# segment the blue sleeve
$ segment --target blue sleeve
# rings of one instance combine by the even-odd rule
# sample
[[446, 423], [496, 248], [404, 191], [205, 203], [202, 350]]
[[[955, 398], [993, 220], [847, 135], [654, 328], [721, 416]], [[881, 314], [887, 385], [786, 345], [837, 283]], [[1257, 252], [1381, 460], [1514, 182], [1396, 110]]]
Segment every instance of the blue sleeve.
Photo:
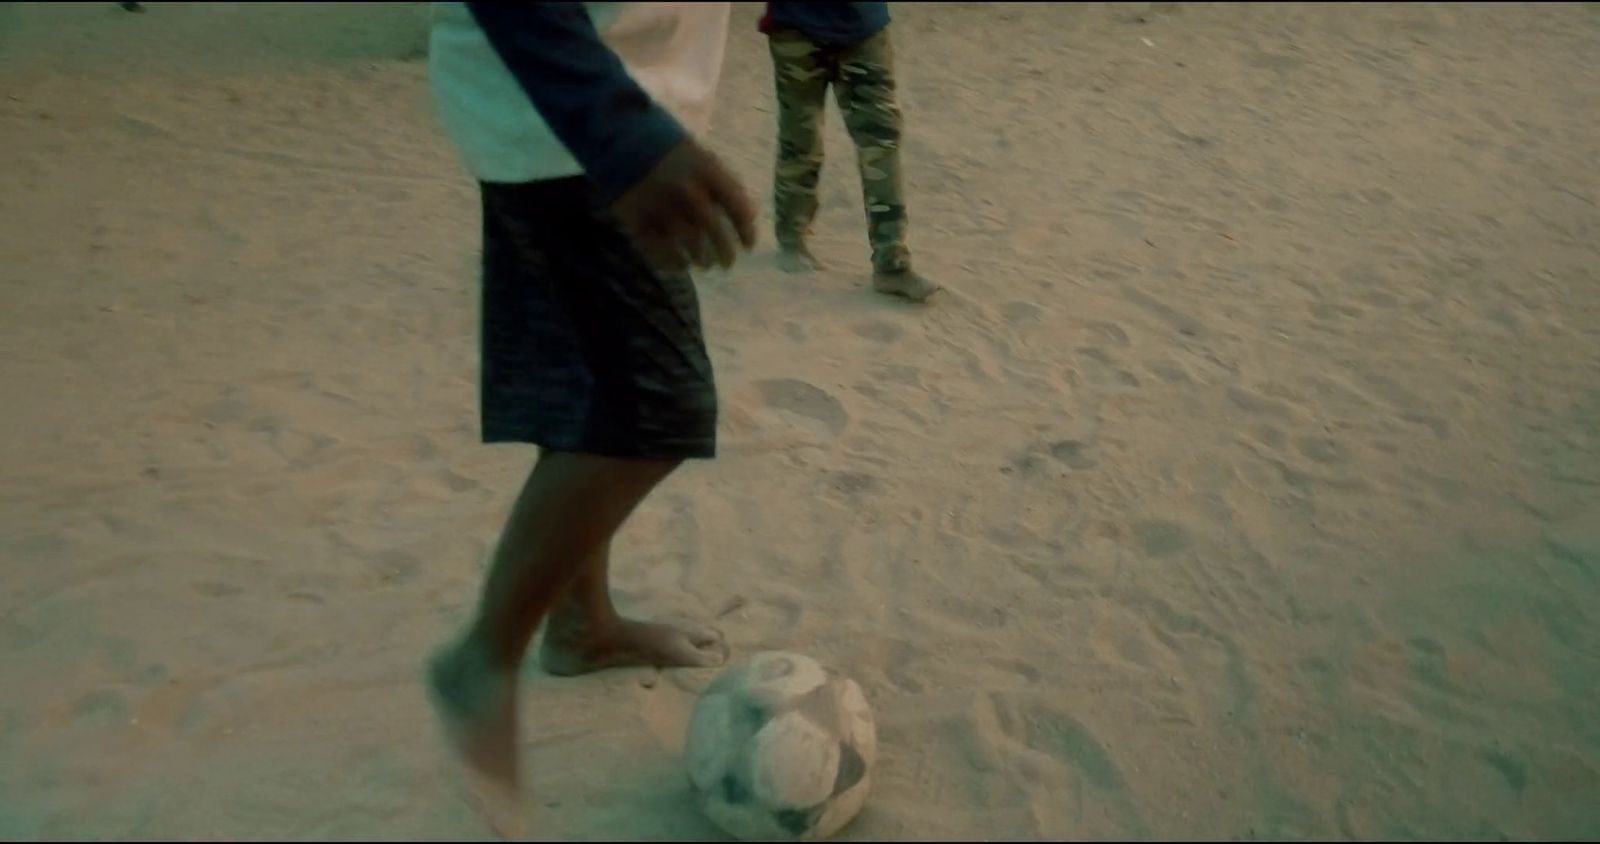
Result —
[[622, 61], [603, 43], [581, 2], [470, 2], [465, 4], [497, 53], [547, 123], [585, 169], [589, 179], [608, 200], [614, 200], [640, 181], [668, 151], [689, 136], [685, 129], [632, 79]]

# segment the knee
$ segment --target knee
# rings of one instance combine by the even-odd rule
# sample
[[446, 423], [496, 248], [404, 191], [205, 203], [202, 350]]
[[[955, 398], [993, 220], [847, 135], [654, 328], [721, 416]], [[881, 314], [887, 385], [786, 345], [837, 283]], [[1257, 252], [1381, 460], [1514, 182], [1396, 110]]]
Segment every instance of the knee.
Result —
[[805, 157], [813, 154], [820, 147], [821, 139], [820, 123], [815, 115], [807, 114], [793, 114], [782, 117], [779, 122], [778, 132], [780, 156]]
[[854, 120], [850, 121], [849, 129], [853, 140], [858, 147], [890, 150], [898, 148], [902, 138], [903, 128], [898, 110], [891, 105], [875, 105], [860, 110]]
[[780, 136], [778, 144], [777, 157], [781, 165], [789, 165], [802, 168], [812, 165], [821, 159], [821, 145], [813, 140], [805, 139], [798, 139]]

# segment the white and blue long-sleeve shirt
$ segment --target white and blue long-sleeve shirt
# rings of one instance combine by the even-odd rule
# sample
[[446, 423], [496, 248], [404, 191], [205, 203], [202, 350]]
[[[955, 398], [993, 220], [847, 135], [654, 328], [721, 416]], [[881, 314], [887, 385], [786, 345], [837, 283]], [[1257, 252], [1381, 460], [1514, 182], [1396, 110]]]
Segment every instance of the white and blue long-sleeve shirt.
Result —
[[528, 2], [434, 3], [429, 65], [430, 81], [442, 122], [473, 174], [482, 181], [513, 183], [540, 181], [585, 174], [606, 197], [616, 198], [643, 177], [666, 152], [691, 133], [703, 132], [709, 120], [725, 49], [729, 3]]

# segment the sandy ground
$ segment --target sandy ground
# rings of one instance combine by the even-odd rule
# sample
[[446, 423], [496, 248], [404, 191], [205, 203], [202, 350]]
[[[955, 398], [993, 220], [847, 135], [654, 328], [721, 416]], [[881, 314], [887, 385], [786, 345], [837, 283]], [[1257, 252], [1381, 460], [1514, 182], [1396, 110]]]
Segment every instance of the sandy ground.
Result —
[[[1600, 836], [1600, 12], [1595, 5], [1158, 5], [1145, 24], [1103, 5], [956, 4], [897, 8], [915, 255], [952, 290], [927, 311], [880, 301], [865, 290], [865, 238], [848, 140], [833, 115], [816, 278], [780, 276], [766, 250], [702, 288], [724, 400], [724, 458], [677, 475], [627, 529], [619, 564], [631, 607], [714, 616], [740, 650], [783, 647], [816, 655], [861, 681], [878, 711], [884, 751], [875, 798], [849, 835], [858, 839], [1187, 837], [1523, 838]], [[88, 5], [0, 5], [0, 837], [471, 838], [484, 835], [448, 785], [418, 680], [422, 656], [464, 617], [487, 549], [532, 454], [476, 442], [476, 196], [431, 115], [414, 7], [155, 4], [144, 16]], [[690, 839], [715, 834], [687, 803], [677, 753], [702, 672], [553, 681], [531, 670], [529, 766], [544, 836]], [[738, 8], [713, 140], [766, 204], [774, 123], [766, 46]]]

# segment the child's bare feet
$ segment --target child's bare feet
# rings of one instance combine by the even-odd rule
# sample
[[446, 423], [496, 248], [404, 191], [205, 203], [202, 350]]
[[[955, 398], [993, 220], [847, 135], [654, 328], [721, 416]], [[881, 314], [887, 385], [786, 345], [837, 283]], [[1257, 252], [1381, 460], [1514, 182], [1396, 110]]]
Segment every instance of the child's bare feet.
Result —
[[688, 667], [713, 667], [723, 664], [728, 656], [728, 648], [721, 634], [713, 629], [697, 625], [683, 626], [620, 620], [602, 632], [592, 633], [576, 624], [564, 622], [553, 614], [541, 646], [541, 665], [547, 673], [557, 676], [573, 676], [617, 667], [648, 666], [663, 668]]
[[523, 833], [517, 742], [517, 694], [516, 673], [496, 666], [484, 651], [470, 640], [442, 650], [428, 663], [428, 687], [432, 703], [447, 739], [466, 769], [468, 796], [483, 819], [502, 836], [517, 837]]
[[909, 269], [890, 273], [878, 272], [873, 275], [873, 289], [880, 293], [901, 297], [914, 302], [925, 302], [940, 289], [939, 285]]
[[783, 271], [789, 273], [801, 273], [814, 272], [820, 268], [820, 263], [808, 247], [803, 244], [795, 247], [780, 247], [777, 258], [777, 265]]

